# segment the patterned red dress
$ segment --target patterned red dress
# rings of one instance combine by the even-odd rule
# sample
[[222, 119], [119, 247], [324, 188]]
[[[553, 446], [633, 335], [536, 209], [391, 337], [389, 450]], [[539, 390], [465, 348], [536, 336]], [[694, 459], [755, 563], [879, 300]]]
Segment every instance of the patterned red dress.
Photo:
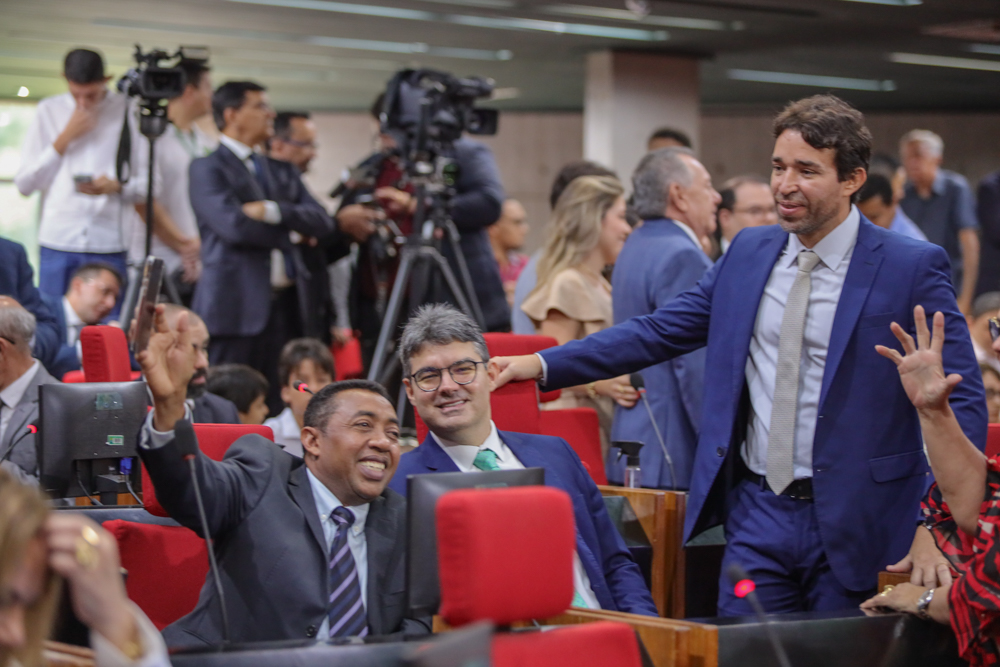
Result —
[[975, 536], [971, 536], [958, 528], [936, 484], [933, 485], [923, 505], [926, 522], [942, 551], [958, 574], [951, 588], [949, 599], [951, 623], [957, 638], [960, 656], [972, 666], [1000, 665], [1000, 650], [997, 640], [1000, 635], [1000, 542], [997, 538], [1000, 530], [1000, 462], [989, 458], [985, 498], [981, 507]]

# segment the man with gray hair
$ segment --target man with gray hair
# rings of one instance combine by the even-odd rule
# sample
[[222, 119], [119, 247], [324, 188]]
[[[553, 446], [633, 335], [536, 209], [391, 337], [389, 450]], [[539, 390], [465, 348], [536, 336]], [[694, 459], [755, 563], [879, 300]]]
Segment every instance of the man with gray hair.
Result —
[[970, 314], [979, 271], [980, 246], [974, 199], [967, 180], [957, 173], [940, 168], [944, 145], [940, 136], [928, 130], [911, 130], [900, 139], [900, 154], [908, 180], [900, 206], [908, 217], [916, 223], [931, 242], [943, 247], [948, 254], [952, 270], [952, 282], [958, 297], [957, 301], [962, 313]]
[[[628, 238], [618, 259], [612, 280], [614, 323], [618, 324], [633, 317], [650, 314], [683, 292], [695, 286], [712, 264], [703, 249], [702, 239], [713, 234], [716, 210], [721, 198], [712, 186], [710, 175], [688, 148], [665, 148], [647, 154], [640, 162], [633, 176], [633, 208], [644, 221]], [[650, 411], [642, 404], [628, 409], [617, 406], [611, 434], [611, 441], [642, 441], [646, 446], [640, 451], [644, 487], [688, 489], [698, 439], [705, 366], [705, 350], [701, 349], [645, 369], [643, 375]], [[606, 467], [609, 480], [616, 483], [623, 482], [624, 462], [615, 461], [614, 452], [609, 457]]]
[[564, 490], [572, 499], [576, 526], [576, 550], [574, 556], [574, 607], [601, 609], [656, 616], [657, 611], [640, 572], [608, 514], [597, 487], [568, 443], [557, 437], [499, 431], [491, 419], [490, 395], [495, 386], [495, 373], [489, 366], [488, 351], [480, 329], [471, 318], [449, 305], [437, 304], [422, 306], [405, 325], [398, 350], [403, 369], [403, 380], [409, 400], [430, 431], [423, 444], [403, 456], [388, 487], [405, 495], [407, 475], [443, 472], [475, 472], [543, 467], [546, 485]]
[[0, 466], [23, 482], [37, 483], [37, 464], [34, 431], [30, 427], [38, 418], [38, 386], [57, 382], [33, 356], [30, 342], [36, 331], [35, 316], [19, 305], [8, 301], [0, 304]]

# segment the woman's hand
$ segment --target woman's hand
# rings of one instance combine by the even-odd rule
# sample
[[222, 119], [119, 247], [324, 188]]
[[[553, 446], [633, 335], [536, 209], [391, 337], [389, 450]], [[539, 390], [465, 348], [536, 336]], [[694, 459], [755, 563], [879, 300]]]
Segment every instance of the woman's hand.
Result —
[[619, 405], [625, 408], [630, 408], [634, 407], [639, 399], [639, 392], [631, 386], [629, 375], [623, 375], [618, 377], [607, 380], [603, 380], [595, 382], [594, 387], [598, 395], [605, 396], [612, 399]]

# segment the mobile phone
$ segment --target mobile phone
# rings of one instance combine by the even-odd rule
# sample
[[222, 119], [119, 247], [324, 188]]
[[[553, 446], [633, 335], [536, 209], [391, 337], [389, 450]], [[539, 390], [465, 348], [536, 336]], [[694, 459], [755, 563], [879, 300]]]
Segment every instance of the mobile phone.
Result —
[[158, 301], [161, 288], [164, 270], [164, 264], [162, 259], [154, 257], [148, 257], [145, 262], [143, 276], [137, 303], [135, 318], [136, 323], [131, 343], [133, 355], [146, 349], [153, 329], [155, 316], [155, 308]]
[[75, 189], [78, 191], [81, 184], [87, 184], [92, 183], [93, 179], [92, 175], [86, 174], [77, 174], [73, 176], [73, 180], [75, 185]]

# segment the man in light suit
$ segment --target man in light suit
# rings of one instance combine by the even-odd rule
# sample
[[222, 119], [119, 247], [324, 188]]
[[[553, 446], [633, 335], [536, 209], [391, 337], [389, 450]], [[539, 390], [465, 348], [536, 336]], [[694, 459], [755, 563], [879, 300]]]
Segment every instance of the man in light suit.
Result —
[[[725, 526], [727, 544], [723, 567], [740, 562], [750, 572], [766, 610], [774, 613], [855, 607], [874, 591], [878, 572], [900, 558], [895, 570], [912, 569], [912, 581], [928, 585], [950, 575], [927, 530], [915, 526], [928, 479], [917, 415], [901, 388], [894, 365], [878, 356], [874, 345], [899, 346], [888, 325], [894, 321], [913, 332], [913, 307], [921, 303], [928, 313], [943, 312], [946, 320], [945, 369], [965, 377], [949, 401], [967, 436], [981, 448], [985, 443], [986, 419], [984, 394], [965, 321], [957, 308], [946, 255], [942, 249], [877, 227], [861, 217], [851, 202], [865, 180], [872, 139], [859, 112], [833, 96], [818, 96], [792, 103], [775, 119], [771, 185], [779, 210], [780, 226], [746, 228], [698, 285], [657, 310], [578, 341], [534, 355], [495, 360], [501, 382], [539, 377], [548, 389], [574, 385], [640, 369], [708, 345], [702, 426], [688, 503], [686, 540], [719, 523]], [[750, 608], [722, 578], [718, 611], [725, 615], [750, 614]]]
[[298, 317], [296, 300], [290, 292], [298, 274], [304, 270], [292, 236], [322, 238], [334, 233], [333, 223], [323, 208], [308, 193], [295, 166], [257, 154], [252, 149], [271, 136], [274, 115], [262, 86], [251, 82], [226, 82], [213, 95], [213, 116], [222, 133], [218, 150], [190, 163], [190, 195], [201, 235], [203, 272], [193, 298], [192, 309], [202, 317], [212, 337], [210, 355], [212, 364], [244, 363], [262, 372], [273, 386], [277, 381], [277, 351], [282, 345], [271, 340], [271, 335]]
[[405, 494], [407, 475], [440, 472], [466, 472], [544, 467], [546, 484], [567, 491], [573, 502], [577, 535], [574, 562], [574, 606], [657, 616], [657, 611], [642, 576], [608, 514], [598, 489], [569, 445], [562, 438], [498, 431], [491, 420], [490, 396], [495, 380], [488, 368], [488, 352], [481, 331], [471, 318], [446, 304], [422, 306], [406, 324], [400, 344], [403, 379], [410, 402], [431, 431], [421, 446], [403, 456], [390, 488]]
[[[645, 155], [633, 176], [633, 209], [644, 221], [628, 238], [618, 259], [612, 280], [614, 322], [620, 323], [634, 317], [651, 313], [697, 283], [712, 265], [699, 240], [711, 235], [720, 195], [714, 190], [709, 173], [688, 148], [663, 148]], [[699, 431], [706, 351], [697, 350], [646, 369], [642, 373], [655, 427], [645, 406], [637, 405], [629, 410], [616, 405], [611, 441], [640, 441], [645, 445], [640, 451], [643, 485], [649, 487], [688, 489]], [[617, 449], [611, 449], [606, 467], [610, 482], [622, 484], [626, 460], [620, 459]], [[663, 451], [664, 445], [671, 458], [668, 463]]]
[[[303, 439], [305, 459], [296, 458], [261, 436], [249, 435], [237, 440], [220, 463], [197, 453], [197, 472], [209, 528], [215, 544], [228, 609], [230, 636], [233, 642], [396, 634], [427, 634], [430, 630], [429, 619], [405, 619], [405, 500], [386, 487], [399, 460], [399, 427], [392, 404], [381, 386], [361, 379], [330, 385], [315, 394], [306, 412]], [[169, 326], [160, 305], [149, 347], [138, 355], [155, 403], [140, 438], [140, 454], [164, 507], [175, 520], [200, 533], [199, 512], [184, 451], [198, 451], [184, 399], [196, 363], [186, 313], [179, 316], [175, 327]], [[217, 644], [224, 637], [221, 602], [209, 575], [194, 610], [163, 631], [170, 645]]]
[[35, 317], [21, 306], [14, 304], [0, 304], [0, 465], [22, 482], [36, 483], [38, 474], [35, 444], [35, 432], [29, 427], [38, 420], [39, 385], [58, 383], [32, 355], [30, 342], [36, 331]]

